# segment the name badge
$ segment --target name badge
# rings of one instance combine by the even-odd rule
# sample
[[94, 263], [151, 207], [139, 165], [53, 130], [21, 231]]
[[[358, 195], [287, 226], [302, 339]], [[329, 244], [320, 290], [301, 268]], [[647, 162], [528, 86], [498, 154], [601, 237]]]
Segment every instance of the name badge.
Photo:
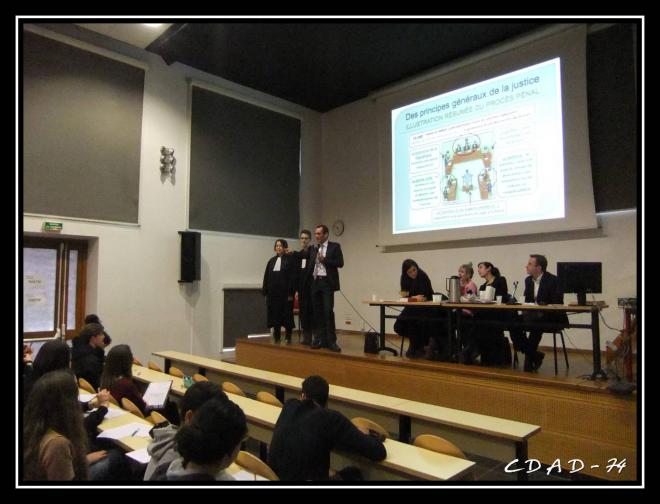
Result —
[[308, 261], [304, 258], [303, 257], [301, 265], [301, 269], [305, 269], [306, 267], [306, 261]]

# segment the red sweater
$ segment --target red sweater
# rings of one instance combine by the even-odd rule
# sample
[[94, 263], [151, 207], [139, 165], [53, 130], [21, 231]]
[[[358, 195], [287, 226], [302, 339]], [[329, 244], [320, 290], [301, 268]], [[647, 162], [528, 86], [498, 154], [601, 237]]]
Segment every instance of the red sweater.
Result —
[[146, 415], [146, 405], [139, 390], [130, 378], [120, 378], [113, 383], [110, 388], [110, 392], [115, 399], [121, 404], [122, 398], [126, 398], [135, 404], [140, 409], [142, 413]]

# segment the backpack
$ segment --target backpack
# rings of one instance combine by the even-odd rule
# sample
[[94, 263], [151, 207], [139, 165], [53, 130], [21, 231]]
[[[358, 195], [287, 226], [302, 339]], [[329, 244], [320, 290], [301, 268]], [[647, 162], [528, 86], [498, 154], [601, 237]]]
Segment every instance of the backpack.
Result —
[[370, 332], [365, 333], [364, 348], [364, 353], [375, 354], [379, 353], [379, 334], [373, 331], [368, 331]]

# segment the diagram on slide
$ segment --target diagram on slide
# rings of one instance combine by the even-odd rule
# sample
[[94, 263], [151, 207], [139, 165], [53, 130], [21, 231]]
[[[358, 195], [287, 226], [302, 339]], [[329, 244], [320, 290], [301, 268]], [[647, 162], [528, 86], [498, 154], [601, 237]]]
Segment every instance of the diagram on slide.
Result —
[[443, 201], [448, 202], [462, 201], [471, 202], [476, 196], [476, 188], [478, 188], [478, 200], [487, 200], [493, 198], [493, 190], [497, 177], [497, 173], [492, 164], [494, 149], [494, 144], [484, 145], [480, 135], [474, 134], [466, 134], [443, 146], [444, 152], [442, 156], [444, 165], [441, 185], [442, 189]]
[[565, 214], [564, 197], [564, 159], [559, 61], [554, 59], [392, 110], [392, 201], [393, 233], [457, 228], [563, 218]]

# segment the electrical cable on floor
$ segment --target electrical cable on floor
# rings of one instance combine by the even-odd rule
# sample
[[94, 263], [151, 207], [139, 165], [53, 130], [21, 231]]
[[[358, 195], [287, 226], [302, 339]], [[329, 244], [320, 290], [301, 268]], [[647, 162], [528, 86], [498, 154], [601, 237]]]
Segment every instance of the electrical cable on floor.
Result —
[[374, 332], [379, 333], [359, 312], [348, 299], [343, 292], [343, 291], [339, 290], [340, 293], [349, 305], [365, 324], [369, 326]]

